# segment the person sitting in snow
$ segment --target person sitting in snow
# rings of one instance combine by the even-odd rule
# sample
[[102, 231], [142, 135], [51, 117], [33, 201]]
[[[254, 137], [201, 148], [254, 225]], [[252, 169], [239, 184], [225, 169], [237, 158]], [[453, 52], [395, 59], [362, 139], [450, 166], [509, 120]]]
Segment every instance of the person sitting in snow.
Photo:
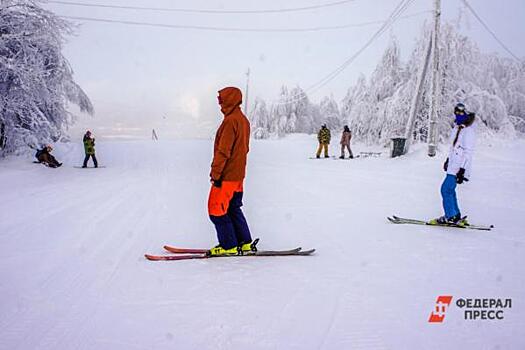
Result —
[[327, 127], [324, 123], [318, 133], [318, 138], [319, 146], [316, 154], [316, 158], [320, 158], [321, 153], [324, 148], [324, 157], [327, 158], [329, 157], [328, 152], [328, 146], [330, 142], [331, 138], [330, 130]]
[[350, 147], [350, 142], [352, 135], [350, 130], [348, 126], [346, 125], [345, 124], [344, 129], [341, 138], [340, 145], [341, 143], [341, 154], [340, 159], [344, 159], [345, 150], [345, 146], [348, 150], [349, 154], [349, 158], [353, 159], [353, 154]]
[[53, 149], [51, 145], [46, 145], [45, 147], [40, 150], [37, 150], [35, 157], [37, 158], [38, 162], [38, 163], [42, 163], [49, 167], [54, 168], [60, 167], [63, 163], [58, 162], [54, 156], [50, 153]]
[[446, 176], [441, 188], [442, 201], [445, 215], [431, 221], [431, 223], [438, 224], [452, 224], [465, 226], [468, 225], [466, 218], [462, 218], [460, 210], [458, 205], [456, 193], [456, 185], [468, 181], [470, 177], [472, 161], [475, 144], [475, 129], [473, 125], [475, 120], [475, 113], [465, 113], [465, 107], [462, 103], [458, 103], [455, 108], [455, 126], [451, 133], [451, 147], [447, 158], [443, 166]]
[[86, 168], [87, 167], [87, 163], [90, 157], [93, 159], [94, 167], [98, 169], [98, 164], [97, 160], [95, 156], [95, 139], [92, 135], [91, 131], [88, 130], [84, 136], [83, 139], [84, 148], [85, 152], [85, 156], [82, 168]]
[[213, 256], [220, 255], [235, 255], [242, 251], [252, 251], [252, 237], [246, 219], [242, 213], [243, 184], [246, 172], [247, 156], [249, 151], [250, 123], [241, 110], [242, 96], [241, 91], [235, 87], [226, 87], [218, 92], [218, 102], [221, 108], [224, 118], [216, 133], [214, 144], [214, 154], [211, 166], [210, 178], [211, 186], [208, 201], [208, 211], [210, 219], [216, 227], [219, 245], [209, 250], [209, 254]]

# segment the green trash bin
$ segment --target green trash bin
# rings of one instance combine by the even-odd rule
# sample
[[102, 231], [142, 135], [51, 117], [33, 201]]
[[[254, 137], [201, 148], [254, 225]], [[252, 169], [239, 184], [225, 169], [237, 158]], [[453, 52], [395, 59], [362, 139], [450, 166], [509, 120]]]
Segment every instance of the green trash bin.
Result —
[[400, 156], [404, 154], [404, 150], [405, 146], [406, 138], [392, 138], [392, 143], [391, 156], [392, 158]]

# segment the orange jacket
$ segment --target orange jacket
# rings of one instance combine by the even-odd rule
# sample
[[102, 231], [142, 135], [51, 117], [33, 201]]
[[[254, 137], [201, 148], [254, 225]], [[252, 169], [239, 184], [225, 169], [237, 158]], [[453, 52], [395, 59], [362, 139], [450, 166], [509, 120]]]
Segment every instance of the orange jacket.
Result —
[[224, 119], [216, 134], [214, 146], [214, 155], [211, 167], [211, 171], [210, 175], [213, 180], [232, 181], [241, 181], [245, 178], [247, 157], [249, 150], [250, 126], [249, 122], [239, 107], [242, 102], [242, 95], [240, 89], [233, 87], [228, 87], [219, 91], [219, 97], [221, 105], [221, 110], [224, 115]]

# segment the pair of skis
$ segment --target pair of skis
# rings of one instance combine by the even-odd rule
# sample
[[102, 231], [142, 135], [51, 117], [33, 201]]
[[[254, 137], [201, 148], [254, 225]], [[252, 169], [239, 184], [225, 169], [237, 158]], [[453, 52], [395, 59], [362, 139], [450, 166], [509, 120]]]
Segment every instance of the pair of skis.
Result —
[[300, 247], [287, 250], [267, 250], [261, 251], [257, 250], [256, 245], [260, 239], [256, 239], [252, 244], [252, 251], [241, 252], [237, 255], [210, 255], [208, 249], [181, 248], [165, 245], [164, 249], [172, 254], [169, 255], [155, 255], [145, 254], [146, 259], [153, 261], [166, 261], [179, 260], [202, 259], [221, 257], [241, 257], [280, 256], [308, 256], [315, 252], [316, 249], [304, 250]]
[[495, 226], [491, 225], [487, 226], [477, 225], [470, 225], [472, 224], [464, 225], [459, 225], [450, 223], [444, 224], [432, 223], [428, 221], [421, 220], [415, 219], [404, 218], [393, 215], [392, 217], [386, 217], [389, 221], [395, 224], [407, 224], [424, 225], [437, 226], [457, 228], [477, 230], [490, 231]]
[[327, 157], [321, 156], [319, 158], [315, 157], [309, 157], [309, 159], [316, 160], [324, 159], [341, 160], [350, 160], [358, 158], [360, 158], [360, 155], [356, 155], [352, 158], [346, 157], [343, 159], [342, 159], [337, 156], [331, 156]]

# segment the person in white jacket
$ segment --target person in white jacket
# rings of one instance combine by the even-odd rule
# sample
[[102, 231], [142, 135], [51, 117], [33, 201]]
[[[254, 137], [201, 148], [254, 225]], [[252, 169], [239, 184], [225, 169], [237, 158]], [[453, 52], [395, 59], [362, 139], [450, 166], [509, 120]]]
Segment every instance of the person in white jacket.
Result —
[[471, 173], [473, 155], [475, 147], [475, 113], [466, 113], [462, 104], [458, 104], [455, 109], [455, 121], [456, 125], [453, 129], [450, 136], [451, 146], [448, 157], [443, 166], [446, 173], [446, 177], [441, 186], [441, 193], [445, 215], [437, 219], [431, 220], [431, 223], [444, 224], [469, 225], [466, 219], [462, 218], [457, 199], [456, 192], [456, 185], [461, 184], [465, 181], [469, 181]]

